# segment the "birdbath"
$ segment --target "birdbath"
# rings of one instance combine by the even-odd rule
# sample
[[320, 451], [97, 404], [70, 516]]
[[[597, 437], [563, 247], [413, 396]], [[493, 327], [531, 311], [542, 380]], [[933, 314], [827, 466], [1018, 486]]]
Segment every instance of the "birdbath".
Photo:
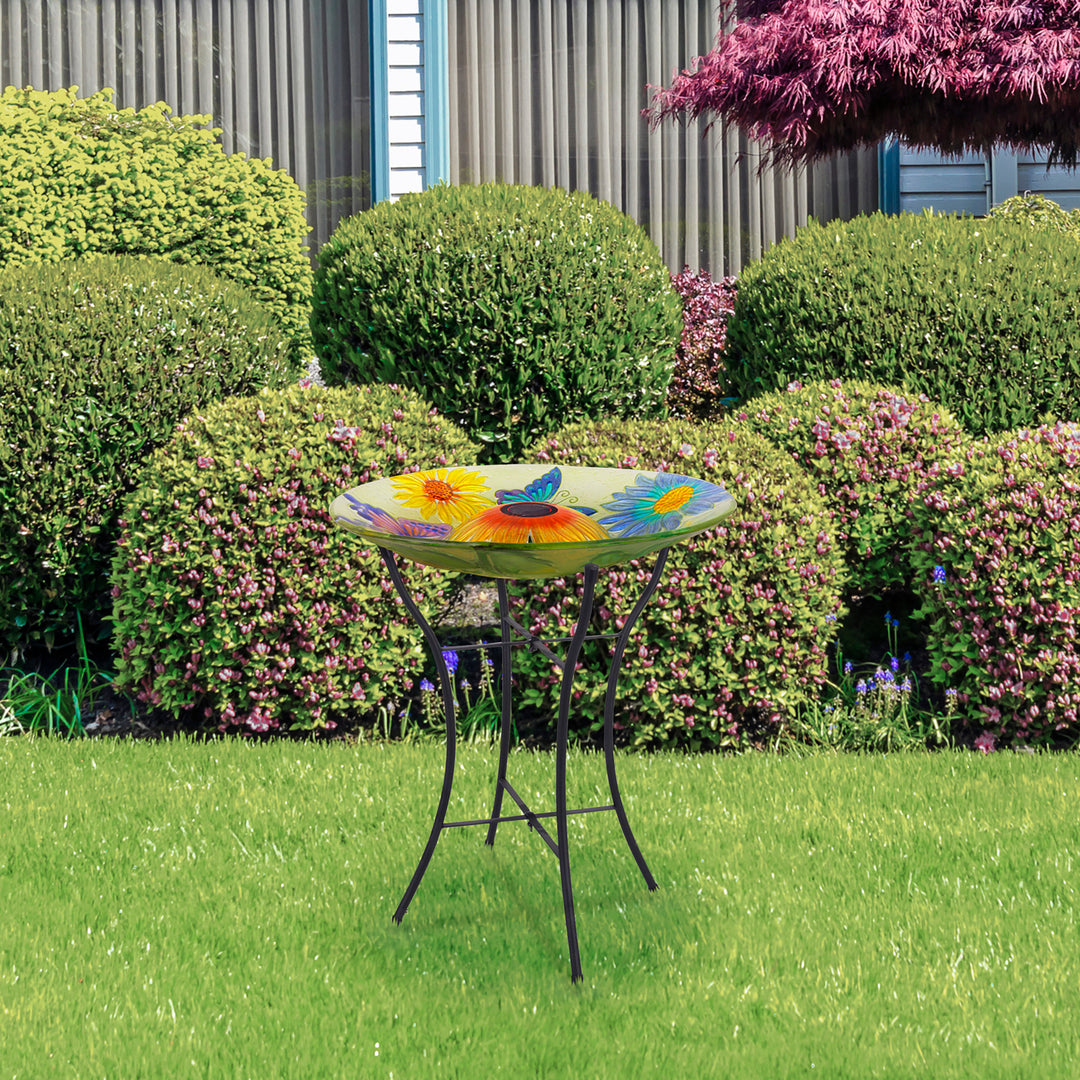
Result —
[[[493, 845], [499, 823], [525, 820], [555, 854], [559, 865], [572, 980], [582, 979], [569, 861], [567, 816], [614, 809], [631, 852], [650, 890], [658, 888], [631, 830], [616, 778], [613, 735], [616, 688], [623, 655], [634, 625], [660, 581], [669, 548], [716, 525], [736, 507], [731, 495], [721, 486], [673, 473], [621, 469], [519, 464], [468, 468], [441, 468], [375, 480], [347, 491], [333, 500], [330, 510], [333, 522], [378, 548], [392, 582], [429, 643], [440, 679], [447, 729], [444, 779], [432, 828], [418, 865], [392, 918], [400, 924], [422, 879], [443, 829], [487, 824], [486, 844]], [[501, 640], [497, 643], [455, 647], [455, 652], [484, 647], [501, 649], [501, 723], [498, 771], [491, 816], [465, 821], [445, 821], [455, 770], [456, 737], [454, 692], [441, 643], [404, 585], [395, 555], [434, 567], [497, 579]], [[562, 670], [556, 746], [555, 810], [534, 812], [506, 779], [512, 720], [512, 648], [523, 645], [546, 656]], [[615, 640], [604, 705], [604, 748], [611, 804], [572, 809], [566, 806], [566, 764], [569, 712], [576, 666], [585, 640]], [[544, 640], [536, 636], [510, 614], [506, 579], [569, 577], [584, 574], [583, 598], [573, 636]], [[618, 633], [588, 634], [599, 570], [654, 553], [657, 558], [646, 586]], [[503, 795], [509, 796], [521, 813], [502, 815]], [[556, 839], [544, 828], [541, 818], [556, 820]], [[550, 647], [566, 644], [562, 658]]]

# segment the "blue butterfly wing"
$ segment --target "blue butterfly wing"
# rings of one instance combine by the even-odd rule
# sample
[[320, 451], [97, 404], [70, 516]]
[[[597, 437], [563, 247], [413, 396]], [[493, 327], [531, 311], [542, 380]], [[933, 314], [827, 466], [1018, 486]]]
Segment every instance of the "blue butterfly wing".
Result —
[[551, 500], [561, 485], [561, 469], [555, 467], [528, 484], [522, 489], [498, 490], [495, 494], [497, 503], [502, 504], [516, 502], [546, 502]]

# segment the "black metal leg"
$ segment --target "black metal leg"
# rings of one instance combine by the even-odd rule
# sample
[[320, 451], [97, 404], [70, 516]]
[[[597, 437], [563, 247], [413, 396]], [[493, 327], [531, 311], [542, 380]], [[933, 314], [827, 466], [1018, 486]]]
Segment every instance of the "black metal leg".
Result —
[[656, 890], [658, 886], [645, 861], [636, 842], [627, 817], [617, 782], [614, 755], [614, 710], [617, 681], [625, 648], [634, 625], [659, 583], [669, 550], [665, 548], [660, 550], [651, 576], [643, 593], [632, 610], [617, 637], [608, 679], [605, 701], [604, 724], [604, 749], [610, 793], [625, 839], [650, 891]]
[[442, 652], [442, 645], [408, 592], [397, 568], [394, 553], [381, 547], [380, 552], [391, 579], [410, 613], [422, 630], [434, 656], [443, 694], [447, 733], [446, 758], [442, 791], [430, 835], [415, 872], [393, 916], [394, 922], [401, 922], [430, 862], [443, 826], [451, 794], [456, 754], [456, 732], [453, 685]]
[[575, 671], [591, 617], [595, 587], [599, 571], [595, 564], [585, 566], [583, 598], [577, 624], [564, 661], [557, 729], [556, 770], [556, 810], [558, 854], [572, 981], [581, 981], [582, 976], [569, 861], [566, 794], [566, 759], [568, 744], [568, 720]]
[[501, 633], [501, 721], [499, 765], [492, 813], [486, 840], [488, 846], [493, 846], [501, 809], [507, 766], [512, 724], [512, 658], [511, 637], [512, 631], [509, 621], [509, 598], [505, 580], [499, 579], [497, 583], [499, 602]]

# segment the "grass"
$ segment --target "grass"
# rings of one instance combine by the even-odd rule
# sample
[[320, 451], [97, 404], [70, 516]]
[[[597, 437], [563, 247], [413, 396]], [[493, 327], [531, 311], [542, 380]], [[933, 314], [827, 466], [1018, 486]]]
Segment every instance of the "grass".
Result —
[[[477, 828], [446, 832], [403, 925], [390, 920], [427, 835], [442, 770], [441, 749], [430, 745], [0, 740], [4, 824], [0, 838], [0, 1077], [398, 1077], [710, 1077], [1073, 1077], [1080, 1066], [1080, 1010], [1077, 999], [1080, 756], [1041, 754], [625, 756], [619, 773], [632, 822], [661, 889], [647, 892], [610, 813], [572, 818], [572, 861], [585, 982], [570, 983], [555, 858], [524, 825], [505, 824], [492, 851]], [[487, 813], [496, 756], [490, 747], [463, 748], [450, 814], [467, 818]], [[510, 779], [536, 809], [551, 807], [552, 758], [521, 752], [512, 757]], [[571, 798], [591, 802], [604, 784], [602, 757], [575, 752], [570, 761]]]

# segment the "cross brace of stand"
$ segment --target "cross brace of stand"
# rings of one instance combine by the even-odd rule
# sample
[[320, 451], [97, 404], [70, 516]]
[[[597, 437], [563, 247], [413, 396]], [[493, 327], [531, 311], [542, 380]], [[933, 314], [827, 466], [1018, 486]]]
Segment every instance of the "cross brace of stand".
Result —
[[[432, 828], [418, 865], [392, 918], [400, 924], [429, 864], [443, 829], [482, 824], [488, 825], [486, 843], [492, 847], [500, 822], [526, 820], [558, 858], [572, 982], [582, 978], [569, 860], [567, 819], [570, 815], [615, 810], [625, 839], [650, 891], [658, 887], [640, 851], [628, 821], [616, 778], [614, 752], [614, 709], [618, 675], [627, 642], [637, 620], [659, 583], [669, 549], [661, 549], [647, 585], [618, 633], [594, 635], [587, 634], [600, 567], [589, 563], [584, 569], [584, 592], [576, 626], [572, 637], [542, 640], [510, 616], [506, 581], [498, 580], [501, 640], [497, 643], [456, 646], [455, 651], [477, 648], [501, 649], [501, 722], [499, 763], [493, 808], [490, 817], [448, 823], [445, 818], [452, 791], [456, 751], [455, 699], [450, 674], [443, 656], [443, 646], [404, 585], [393, 552], [379, 548], [388, 573], [406, 607], [423, 632], [433, 654], [442, 689], [447, 732], [445, 769], [442, 789]], [[532, 812], [506, 778], [512, 723], [512, 648], [521, 644], [544, 655], [562, 670], [556, 744], [556, 810]], [[614, 653], [608, 675], [604, 709], [604, 751], [611, 804], [571, 810], [566, 807], [566, 765], [569, 711], [576, 667], [585, 640], [615, 640]], [[502, 816], [501, 811], [504, 792], [520, 809], [522, 814]], [[556, 838], [539, 823], [541, 818], [556, 818]], [[549, 646], [569, 642], [565, 657], [558, 657]]]

